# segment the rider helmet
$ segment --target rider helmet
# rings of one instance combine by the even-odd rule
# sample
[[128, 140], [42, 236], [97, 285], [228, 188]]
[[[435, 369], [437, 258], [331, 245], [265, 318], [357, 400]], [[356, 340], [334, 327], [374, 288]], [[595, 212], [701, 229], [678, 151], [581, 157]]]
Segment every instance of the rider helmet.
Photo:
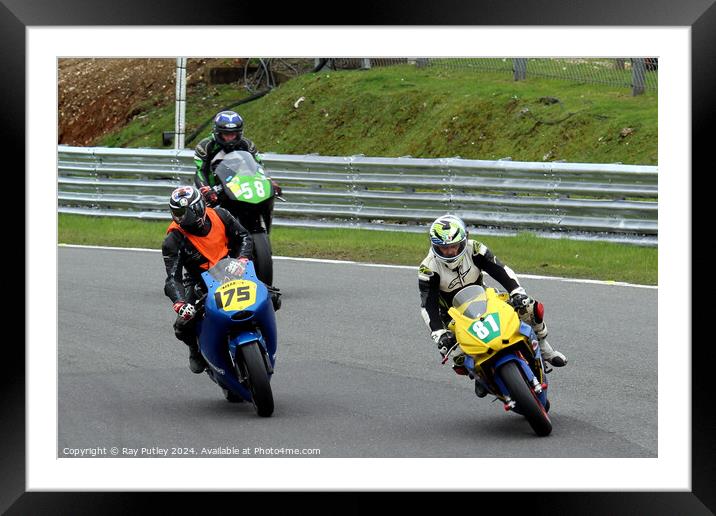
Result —
[[169, 204], [172, 217], [175, 222], [183, 229], [190, 233], [194, 234], [205, 235], [209, 229], [207, 222], [206, 207], [203, 197], [197, 189], [191, 186], [182, 186], [174, 190], [171, 194]]
[[431, 225], [429, 233], [432, 246], [432, 250], [436, 258], [450, 267], [456, 265], [467, 250], [467, 242], [468, 234], [464, 222], [458, 217], [451, 215], [444, 215], [435, 220]]
[[221, 111], [214, 117], [213, 133], [215, 140], [226, 153], [236, 150], [242, 138], [243, 130], [243, 119], [239, 114], [233, 111]]

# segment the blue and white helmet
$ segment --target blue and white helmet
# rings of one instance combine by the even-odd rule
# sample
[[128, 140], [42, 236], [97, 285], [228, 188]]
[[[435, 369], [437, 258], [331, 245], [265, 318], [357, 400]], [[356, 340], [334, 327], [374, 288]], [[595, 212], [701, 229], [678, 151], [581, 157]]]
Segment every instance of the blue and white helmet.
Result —
[[[226, 153], [233, 151], [237, 147], [241, 140], [243, 132], [243, 119], [239, 114], [233, 111], [222, 111], [217, 114], [214, 119], [213, 133], [216, 141]], [[227, 141], [225, 135], [232, 134], [236, 136]]]
[[431, 224], [429, 233], [432, 246], [432, 250], [437, 259], [448, 264], [454, 264], [463, 256], [467, 249], [467, 241], [468, 235], [466, 227], [463, 221], [457, 216], [447, 214], [438, 218]]

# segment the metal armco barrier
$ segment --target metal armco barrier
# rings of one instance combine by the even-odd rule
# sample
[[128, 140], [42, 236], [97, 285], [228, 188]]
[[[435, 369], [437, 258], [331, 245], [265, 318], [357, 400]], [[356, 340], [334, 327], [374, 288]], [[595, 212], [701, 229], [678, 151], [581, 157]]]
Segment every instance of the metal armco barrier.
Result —
[[[276, 201], [274, 224], [288, 226], [358, 228], [409, 231], [426, 231], [426, 225], [447, 211], [457, 215], [480, 233], [510, 235], [524, 230], [548, 237], [625, 242], [652, 246], [657, 245], [658, 195], [657, 186], [658, 168], [653, 166], [467, 160], [458, 158], [437, 159], [352, 157], [328, 157], [313, 155], [284, 155], [267, 153], [262, 155], [267, 174], [281, 183], [287, 203]], [[128, 217], [142, 219], [168, 219], [168, 196], [175, 186], [191, 183], [195, 169], [192, 150], [169, 150], [77, 147], [58, 146], [58, 209], [60, 213]]]

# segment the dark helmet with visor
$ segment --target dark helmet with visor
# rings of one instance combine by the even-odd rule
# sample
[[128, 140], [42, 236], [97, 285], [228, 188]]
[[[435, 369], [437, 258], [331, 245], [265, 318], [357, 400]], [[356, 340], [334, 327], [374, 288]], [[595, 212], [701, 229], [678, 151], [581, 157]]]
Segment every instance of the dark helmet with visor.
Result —
[[191, 186], [182, 186], [174, 190], [171, 194], [169, 204], [173, 220], [183, 229], [193, 234], [205, 234], [209, 228], [207, 224], [206, 207], [203, 197], [197, 189]]
[[226, 153], [236, 150], [241, 140], [243, 132], [243, 119], [239, 114], [233, 111], [222, 111], [217, 114], [214, 119], [213, 133], [215, 140]]

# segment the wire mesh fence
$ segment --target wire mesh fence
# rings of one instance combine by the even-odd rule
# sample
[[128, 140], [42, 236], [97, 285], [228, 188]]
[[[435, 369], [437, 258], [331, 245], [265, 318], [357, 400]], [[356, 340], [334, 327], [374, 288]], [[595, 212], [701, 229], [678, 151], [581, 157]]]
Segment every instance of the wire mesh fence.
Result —
[[515, 80], [527, 80], [533, 77], [540, 77], [566, 80], [571, 82], [608, 85], [618, 87], [631, 88], [634, 94], [640, 94], [646, 91], [656, 92], [658, 88], [658, 58], [507, 58], [329, 58], [325, 59], [325, 67], [333, 70], [364, 69], [401, 64], [409, 64], [420, 67], [481, 72], [500, 72], [511, 75]]
[[308, 72], [320, 70], [352, 70], [401, 65], [410, 65], [423, 68], [503, 73], [517, 80], [526, 80], [537, 77], [549, 78], [587, 84], [599, 84], [632, 89], [634, 95], [658, 91], [658, 58], [516, 58], [512, 57], [496, 58], [466, 58], [370, 57], [366, 58], [326, 57], [290, 59], [286, 58], [246, 58], [243, 68], [243, 85], [251, 93], [273, 88], [288, 79]]
[[[527, 59], [527, 77], [533, 76], [566, 79], [576, 82], [612, 85], [616, 86], [633, 87], [641, 78], [644, 88], [656, 91], [658, 87], [658, 75], [656, 58], [649, 58], [648, 62], [644, 59], [582, 59], [573, 58], [569, 59]], [[641, 70], [643, 75], [636, 79], [635, 75]]]
[[446, 69], [497, 72], [513, 73], [514, 65], [512, 58], [426, 58], [424, 59], [416, 60], [416, 66], [432, 67]]
[[254, 93], [274, 88], [280, 83], [313, 70], [315, 65], [313, 59], [264, 58], [252, 58], [245, 60], [243, 67], [243, 85], [250, 93]]

